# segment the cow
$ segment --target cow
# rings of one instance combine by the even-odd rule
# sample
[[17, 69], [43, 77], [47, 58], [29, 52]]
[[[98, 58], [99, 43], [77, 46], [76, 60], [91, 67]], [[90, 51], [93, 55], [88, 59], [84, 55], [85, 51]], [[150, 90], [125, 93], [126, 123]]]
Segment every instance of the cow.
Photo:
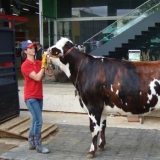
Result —
[[[139, 115], [148, 114], [152, 111], [160, 108], [160, 61], [144, 62], [139, 62], [123, 60], [115, 59], [111, 58], [99, 57], [88, 55], [77, 50], [74, 46], [73, 42], [69, 39], [63, 36], [56, 44], [49, 49], [50, 55], [51, 60], [54, 65], [58, 65], [62, 71], [64, 71], [67, 76], [71, 81], [75, 87], [77, 91], [79, 97], [79, 101], [81, 106], [88, 114], [90, 122], [90, 129], [92, 137], [92, 140], [89, 151], [86, 158], [93, 158], [97, 149], [103, 151], [106, 143], [105, 135], [106, 123], [106, 114], [108, 110], [115, 110], [120, 113], [137, 114]], [[99, 142], [98, 144], [98, 136], [100, 135]]]

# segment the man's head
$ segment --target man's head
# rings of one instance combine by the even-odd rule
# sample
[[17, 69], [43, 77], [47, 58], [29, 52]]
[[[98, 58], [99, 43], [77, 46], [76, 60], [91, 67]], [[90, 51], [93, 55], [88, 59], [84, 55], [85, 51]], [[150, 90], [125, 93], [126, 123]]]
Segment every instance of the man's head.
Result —
[[37, 45], [31, 41], [29, 40], [22, 42], [22, 49], [23, 51], [27, 49], [27, 48], [36, 47]]
[[35, 56], [35, 52], [36, 44], [29, 40], [22, 42], [22, 54], [20, 55], [23, 55], [26, 59], [27, 55], [30, 56]]
[[43, 46], [39, 43], [36, 43], [37, 47], [37, 49], [39, 49]]

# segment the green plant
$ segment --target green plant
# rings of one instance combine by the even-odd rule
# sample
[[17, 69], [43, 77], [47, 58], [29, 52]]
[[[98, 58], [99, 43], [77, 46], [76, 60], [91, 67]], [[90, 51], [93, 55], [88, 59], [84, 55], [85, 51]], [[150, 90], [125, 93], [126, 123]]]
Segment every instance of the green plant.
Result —
[[150, 61], [150, 57], [149, 53], [150, 55], [150, 50], [148, 48], [147, 52], [143, 52], [142, 50], [141, 55], [141, 61]]

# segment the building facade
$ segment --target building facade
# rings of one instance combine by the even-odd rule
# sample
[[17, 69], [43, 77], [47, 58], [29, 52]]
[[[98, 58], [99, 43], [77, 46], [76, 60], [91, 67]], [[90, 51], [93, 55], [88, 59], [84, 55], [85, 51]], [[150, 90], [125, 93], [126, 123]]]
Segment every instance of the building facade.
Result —
[[24, 40], [29, 39], [36, 42], [40, 42], [44, 49], [52, 45], [62, 36], [68, 37], [76, 44], [81, 44], [88, 39], [115, 21], [128, 13], [145, 2], [147, 0], [115, 0], [117, 1], [109, 0], [64, 0], [19, 0], [0, 0], [0, 8], [4, 8], [6, 14], [28, 18], [28, 22], [15, 22], [16, 39], [17, 45]]
[[[64, 0], [66, 1], [60, 0], [48, 0], [47, 3], [43, 0], [39, 5], [40, 13], [41, 25], [40, 39], [41, 43], [51, 46], [62, 36], [64, 37], [68, 37], [76, 44], [82, 44], [85, 42], [91, 43], [85, 47], [87, 48], [86, 52], [89, 53], [97, 47], [97, 42], [101, 40], [101, 39], [106, 34], [101, 35], [100, 32], [113, 23], [131, 12], [132, 10], [138, 11], [137, 7], [139, 7], [143, 10], [144, 5], [147, 9], [152, 8], [152, 4], [157, 4], [157, 8], [159, 8], [159, 0], [115, 0], [117, 1], [109, 0]], [[149, 38], [144, 40], [143, 44], [138, 44], [136, 41], [134, 48], [141, 50], [141, 60], [157, 60], [160, 59], [159, 49], [160, 45], [160, 31], [155, 30], [156, 36], [153, 35], [147, 37]], [[86, 40], [91, 38], [94, 37], [91, 42]], [[117, 26], [121, 26], [118, 20]], [[128, 49], [125, 54], [126, 56], [128, 53]], [[146, 55], [149, 55], [147, 59], [146, 59]], [[128, 60], [127, 56], [124, 57]], [[122, 21], [126, 24], [127, 22]], [[100, 36], [93, 36], [98, 35]]]

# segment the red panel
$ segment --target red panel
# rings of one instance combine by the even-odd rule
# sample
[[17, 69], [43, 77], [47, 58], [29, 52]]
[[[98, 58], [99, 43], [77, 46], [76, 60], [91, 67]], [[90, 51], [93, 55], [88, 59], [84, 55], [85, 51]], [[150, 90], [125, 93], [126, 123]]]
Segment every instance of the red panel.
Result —
[[27, 22], [28, 20], [28, 18], [16, 16], [8, 15], [0, 14], [0, 18], [2, 18], [12, 20], [18, 21]]

